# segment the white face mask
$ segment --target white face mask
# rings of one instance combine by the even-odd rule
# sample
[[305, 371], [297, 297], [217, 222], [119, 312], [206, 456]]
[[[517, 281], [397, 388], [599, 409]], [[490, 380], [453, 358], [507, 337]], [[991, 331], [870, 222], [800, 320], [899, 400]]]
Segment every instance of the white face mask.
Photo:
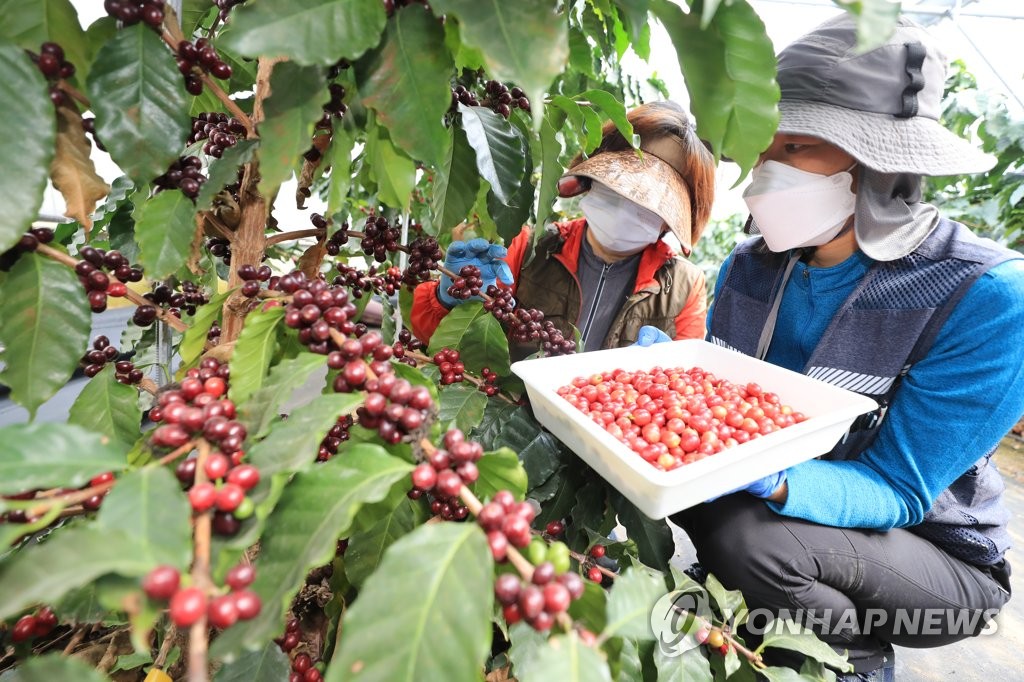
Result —
[[589, 191], [580, 199], [580, 206], [586, 218], [589, 228], [599, 243], [610, 252], [617, 254], [627, 254], [636, 253], [659, 239], [664, 221], [655, 213], [639, 205], [598, 182], [594, 181]]
[[851, 190], [852, 176], [848, 169], [828, 176], [806, 171], [778, 162], [769, 160], [755, 166], [752, 172], [752, 181], [742, 195], [752, 216], [769, 249], [774, 252], [782, 252], [796, 248], [818, 246], [831, 241], [842, 229], [847, 219], [855, 210], [856, 195]]

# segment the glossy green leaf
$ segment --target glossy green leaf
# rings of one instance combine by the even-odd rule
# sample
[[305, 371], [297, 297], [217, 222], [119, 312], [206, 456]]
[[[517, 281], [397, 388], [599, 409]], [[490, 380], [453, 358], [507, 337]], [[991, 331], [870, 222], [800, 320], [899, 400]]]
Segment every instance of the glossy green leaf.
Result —
[[584, 149], [585, 154], [590, 154], [594, 152], [600, 144], [602, 139], [602, 129], [603, 123], [600, 117], [593, 108], [584, 106], [580, 108], [584, 119], [584, 127], [586, 143]]
[[214, 323], [220, 319], [224, 303], [234, 290], [230, 290], [217, 294], [210, 298], [209, 302], [197, 308], [182, 339], [179, 349], [183, 369], [189, 369], [197, 364], [203, 352], [209, 331]]
[[722, 618], [741, 626], [746, 620], [748, 612], [742, 592], [738, 590], [727, 590], [714, 575], [710, 573], [704, 581], [704, 587], [715, 605], [718, 613]]
[[[99, 51], [87, 81], [87, 91], [96, 119], [96, 131], [114, 161], [140, 186], [163, 174], [178, 157], [191, 130], [188, 101], [173, 54], [156, 33], [142, 22], [119, 30]], [[162, 277], [171, 272], [151, 272], [147, 267], [147, 276]]]
[[600, 584], [586, 579], [584, 583], [584, 592], [582, 596], [571, 603], [568, 614], [577, 622], [594, 632], [602, 632], [607, 622], [607, 607], [608, 593]]
[[378, 194], [381, 202], [388, 206], [403, 209], [408, 208], [416, 180], [416, 163], [394, 146], [388, 135], [387, 131], [379, 126], [375, 126], [368, 137], [366, 145], [366, 154], [372, 170], [372, 174], [378, 185]]
[[188, 568], [192, 554], [192, 533], [190, 521], [191, 507], [175, 476], [166, 467], [148, 466], [128, 473], [119, 478], [104, 500], [97, 517], [97, 524], [100, 528], [123, 534], [137, 545], [139, 558], [149, 560], [153, 564], [170, 564], [182, 571]]
[[262, 386], [271, 360], [277, 347], [277, 331], [285, 311], [283, 306], [275, 306], [267, 310], [254, 310], [246, 316], [244, 326], [237, 341], [229, 363], [232, 378], [229, 394], [230, 398], [238, 405], [242, 404], [256, 391]]
[[222, 47], [241, 56], [252, 57], [282, 57], [303, 65], [331, 65], [343, 58], [354, 60], [378, 43], [386, 18], [383, 3], [373, 0], [290, 0], [286, 3], [261, 2], [246, 4], [232, 11], [230, 31], [225, 34]]
[[485, 453], [477, 463], [479, 478], [471, 487], [479, 498], [484, 499], [492, 497], [498, 490], [510, 490], [518, 499], [522, 499], [526, 492], [528, 483], [527, 474], [515, 452], [507, 448], [501, 449]]
[[901, 3], [888, 0], [834, 0], [835, 4], [845, 9], [856, 18], [858, 50], [865, 53], [884, 44], [892, 34], [901, 11]]
[[67, 422], [79, 425], [90, 431], [109, 437], [112, 442], [126, 451], [139, 439], [142, 414], [138, 404], [138, 389], [118, 382], [115, 377], [115, 367], [108, 363], [101, 372], [90, 379], [70, 408]]
[[386, 680], [390, 682], [418, 682], [422, 680], [477, 680], [490, 649], [493, 596], [493, 562], [483, 531], [475, 524], [441, 523], [421, 526], [399, 540], [388, 549], [380, 566], [365, 582], [358, 598], [345, 615], [345, 626], [338, 650], [325, 678], [327, 682], [350, 680]]
[[509, 203], [515, 195], [522, 179], [525, 165], [525, 144], [519, 130], [498, 114], [484, 107], [468, 107], [459, 103], [462, 127], [465, 131], [469, 143], [476, 153], [476, 163], [479, 174], [490, 184], [491, 190], [502, 203]]
[[[649, 0], [612, 0], [620, 11], [620, 16], [624, 16], [631, 35], [634, 50], [646, 61], [647, 57], [642, 54], [645, 30], [649, 25], [648, 12]], [[645, 31], [647, 35], [649, 39], [649, 31]]]
[[46, 655], [29, 657], [1, 677], [4, 682], [53, 682], [57, 680], [65, 680], [77, 682], [106, 682], [107, 678], [92, 666], [80, 659], [66, 656], [59, 653], [51, 653]]
[[323, 69], [313, 66], [302, 66], [288, 61], [275, 65], [270, 78], [271, 95], [265, 102], [265, 120], [259, 124], [260, 146], [257, 152], [259, 158], [261, 178], [259, 188], [264, 195], [272, 194], [280, 184], [290, 177], [301, 159], [301, 155], [310, 148], [314, 125], [322, 116], [324, 103], [329, 100]]
[[291, 668], [291, 662], [287, 654], [283, 652], [278, 644], [271, 642], [257, 650], [244, 652], [235, 660], [225, 665], [219, 670], [214, 678], [214, 682], [279, 682], [288, 678]]
[[449, 131], [450, 141], [447, 154], [434, 177], [432, 200], [432, 214], [434, 226], [440, 231], [449, 229], [464, 221], [473, 205], [481, 181], [477, 172], [475, 151], [469, 144], [463, 129], [454, 125]]
[[277, 417], [293, 394], [309, 380], [313, 374], [326, 368], [326, 356], [309, 353], [303, 353], [293, 358], [286, 359], [274, 366], [260, 388], [238, 409], [238, 418], [246, 427], [251, 438], [262, 438], [268, 430], [273, 419]]
[[566, 117], [566, 121], [569, 125], [569, 129], [577, 135], [580, 139], [579, 145], [586, 145], [586, 139], [585, 120], [583, 112], [583, 106], [566, 96], [557, 94], [551, 97], [551, 106], [555, 107], [565, 113]]
[[477, 48], [482, 52], [489, 74], [501, 81], [510, 81], [520, 86], [530, 100], [535, 122], [539, 124], [543, 109], [543, 95], [556, 76], [562, 72], [568, 60], [567, 19], [556, 12], [557, 1], [553, 0], [519, 0], [512, 2], [501, 0], [434, 0], [430, 6], [438, 13], [453, 14], [459, 19], [461, 40], [468, 46]]
[[383, 499], [396, 481], [408, 475], [412, 465], [389, 455], [381, 446], [363, 444], [349, 449], [343, 457], [335, 457], [311, 471], [297, 474], [285, 490], [274, 511], [267, 520], [256, 565], [257, 577], [251, 588], [261, 597], [263, 606], [259, 615], [226, 631], [214, 643], [211, 651], [215, 657], [229, 657], [243, 647], [250, 648], [262, 645], [280, 634], [280, 623], [285, 611], [310, 569], [327, 563], [335, 554], [337, 540], [348, 532], [355, 516], [363, 505]]
[[478, 302], [467, 302], [456, 306], [440, 323], [431, 338], [428, 353], [431, 357], [443, 348], [464, 349], [463, 339], [467, 334], [473, 322], [480, 316], [489, 315]]
[[252, 159], [256, 153], [259, 141], [244, 139], [238, 141], [234, 146], [227, 149], [219, 159], [211, 159], [208, 171], [208, 179], [203, 184], [195, 203], [199, 209], [209, 209], [216, 195], [227, 185], [234, 184], [238, 177], [238, 168]]
[[827, 644], [819, 639], [814, 633], [794, 622], [786, 622], [778, 627], [772, 627], [766, 635], [755, 653], [763, 653], [766, 648], [779, 648], [798, 652], [839, 670], [846, 672], [853, 669], [847, 660], [847, 656], [838, 654]]
[[[365, 581], [379, 566], [387, 549], [399, 539], [411, 532], [426, 520], [427, 515], [422, 504], [409, 499], [403, 491], [399, 503], [365, 530], [358, 530], [350, 535], [344, 563], [346, 576], [354, 586], [361, 587]], [[401, 487], [400, 482], [395, 488]]]
[[[769, 682], [807, 682], [807, 679], [794, 669], [786, 667], [771, 666], [758, 670], [758, 673], [764, 677]], [[684, 678], [678, 677], [674, 679], [682, 680]], [[708, 680], [712, 679], [709, 674]]]
[[196, 231], [196, 207], [193, 201], [177, 190], [165, 190], [137, 205], [135, 211], [135, 234], [140, 250], [140, 260], [148, 277], [155, 279], [164, 278], [178, 271], [187, 261]]
[[548, 633], [542, 633], [535, 630], [527, 623], [521, 621], [508, 628], [508, 638], [511, 643], [508, 653], [509, 659], [512, 664], [512, 671], [514, 676], [518, 676], [520, 669], [528, 665], [527, 661], [535, 657], [538, 651], [547, 644]]
[[651, 0], [651, 9], [666, 28], [673, 42], [684, 75], [700, 138], [711, 144], [716, 154], [730, 156], [740, 167], [743, 175], [752, 168], [761, 152], [769, 146], [778, 124], [779, 89], [775, 80], [776, 62], [773, 46], [765, 31], [763, 22], [746, 2], [735, 2], [719, 7], [709, 27], [701, 30], [699, 12], [685, 13], [675, 4], [666, 0]]
[[28, 490], [61, 487], [82, 487], [95, 475], [108, 471], [120, 471], [126, 467], [123, 451], [106, 437], [86, 430], [77, 425], [54, 423], [20, 423], [0, 428], [0, 442], [4, 443], [4, 453], [0, 461], [0, 494], [12, 494]]
[[0, 213], [0, 253], [13, 246], [30, 227], [42, 202], [54, 150], [56, 127], [53, 107], [49, 99], [46, 80], [22, 49], [0, 40], [0, 123], [4, 131], [0, 138], [0, 156], [9, 167], [0, 176], [0, 204], [5, 208]]
[[608, 92], [596, 89], [590, 89], [577, 96], [576, 100], [587, 101], [601, 110], [613, 123], [625, 140], [635, 142], [633, 128], [627, 117], [627, 111], [625, 105]]
[[469, 433], [482, 419], [488, 399], [476, 386], [457, 384], [441, 389], [438, 420], [443, 425], [452, 425], [465, 433]]
[[381, 46], [359, 65], [359, 94], [364, 105], [376, 111], [378, 120], [387, 127], [391, 140], [412, 158], [437, 166], [445, 156], [449, 140], [441, 120], [451, 105], [451, 90], [450, 79], [453, 66], [451, 57], [444, 46], [444, 29], [426, 7], [415, 4], [400, 10], [387, 25]]
[[[563, 150], [562, 144], [548, 116], [546, 116], [540, 130], [541, 153], [542, 157], [541, 177], [538, 188], [538, 200], [536, 209], [537, 225], [544, 225], [552, 214], [555, 201], [558, 195], [557, 188], [557, 181], [564, 172], [559, 160]], [[535, 234], [541, 234], [543, 230], [536, 230]]]
[[525, 165], [524, 174], [515, 193], [507, 203], [502, 203], [493, 191], [489, 191], [487, 197], [488, 212], [494, 221], [498, 234], [505, 244], [510, 244], [515, 237], [520, 233], [524, 225], [531, 222], [531, 214], [535, 197], [535, 188], [532, 181], [533, 171], [533, 162], [529, 145], [524, 146]]
[[656, 602], [667, 593], [663, 578], [659, 575], [636, 567], [628, 568], [615, 579], [607, 604], [607, 623], [602, 635], [606, 637], [619, 636], [633, 637], [643, 640], [649, 640], [655, 637], [650, 624], [650, 615]]
[[64, 52], [65, 59], [74, 65], [76, 71], [73, 78], [78, 82], [83, 82], [91, 64], [90, 53], [85, 31], [81, 27], [75, 6], [70, 0], [34, 0], [28, 3], [21, 0], [0, 0], [0, 16], [3, 20], [0, 24], [0, 38], [6, 39], [22, 48], [38, 53], [43, 42], [51, 41], [59, 43]]
[[3, 369], [0, 373], [0, 382], [11, 389], [11, 399], [26, 408], [33, 417], [38, 407], [65, 385], [72, 375], [88, 343], [91, 326], [91, 315], [85, 293], [73, 270], [39, 254], [22, 254], [0, 286], [0, 357]]
[[675, 545], [671, 530], [664, 519], [654, 520], [644, 514], [618, 492], [613, 492], [610, 496], [610, 501], [621, 524], [626, 528], [627, 536], [636, 543], [640, 561], [646, 565], [665, 572], [669, 571], [669, 560], [674, 553]]
[[327, 158], [331, 164], [330, 183], [327, 200], [328, 206], [328, 215], [333, 216], [342, 210], [351, 185], [351, 157], [355, 142], [354, 133], [343, 122], [334, 122], [331, 143], [327, 153]]
[[677, 656], [669, 656], [663, 653], [660, 647], [655, 646], [654, 660], [657, 670], [657, 682], [714, 682], [708, 659], [702, 654], [701, 648], [690, 649]]
[[546, 643], [539, 647], [534, 656], [525, 660], [517, 675], [519, 682], [611, 682], [611, 676], [607, 663], [596, 649], [581, 643], [576, 632], [552, 636]]
[[152, 561], [141, 553], [138, 545], [122, 533], [93, 526], [79, 526], [61, 529], [49, 536], [46, 542], [19, 551], [0, 564], [0, 583], [5, 587], [0, 593], [0, 619], [6, 619], [40, 603], [54, 603], [71, 590], [90, 583], [101, 576], [111, 573], [134, 577], [142, 576], [154, 567]]
[[485, 367], [489, 368], [500, 376], [507, 376], [510, 372], [508, 339], [499, 321], [491, 314], [484, 314], [476, 317], [469, 326], [460, 346], [455, 346], [461, 353], [460, 358], [468, 369], [478, 373]]

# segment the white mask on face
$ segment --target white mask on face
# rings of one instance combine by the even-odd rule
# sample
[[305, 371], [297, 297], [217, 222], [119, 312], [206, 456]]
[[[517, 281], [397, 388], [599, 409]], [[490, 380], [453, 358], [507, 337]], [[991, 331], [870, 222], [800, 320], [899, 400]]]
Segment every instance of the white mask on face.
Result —
[[769, 160], [755, 166], [752, 172], [752, 181], [742, 195], [752, 216], [769, 249], [774, 252], [782, 252], [796, 248], [818, 246], [831, 241], [841, 230], [849, 216], [854, 213], [856, 196], [851, 190], [852, 176], [848, 169], [832, 175], [823, 175], [802, 170], [786, 164]]
[[589, 228], [599, 243], [610, 252], [617, 254], [627, 254], [634, 253], [657, 241], [660, 237], [664, 221], [655, 213], [622, 196], [601, 183], [594, 181], [589, 191], [580, 199], [580, 206], [586, 218]]

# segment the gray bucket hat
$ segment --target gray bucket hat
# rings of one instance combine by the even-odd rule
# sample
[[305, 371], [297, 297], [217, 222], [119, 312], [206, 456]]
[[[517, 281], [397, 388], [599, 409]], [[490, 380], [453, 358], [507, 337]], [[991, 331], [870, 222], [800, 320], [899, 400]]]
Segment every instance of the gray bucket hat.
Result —
[[846, 13], [826, 22], [783, 49], [778, 58], [778, 81], [781, 91], [779, 132], [810, 135], [826, 140], [853, 155], [864, 166], [883, 173], [905, 173], [936, 176], [983, 172], [994, 166], [996, 160], [939, 124], [947, 60], [928, 31], [907, 18], [900, 18], [892, 35], [884, 45], [862, 53], [857, 50], [856, 24]]

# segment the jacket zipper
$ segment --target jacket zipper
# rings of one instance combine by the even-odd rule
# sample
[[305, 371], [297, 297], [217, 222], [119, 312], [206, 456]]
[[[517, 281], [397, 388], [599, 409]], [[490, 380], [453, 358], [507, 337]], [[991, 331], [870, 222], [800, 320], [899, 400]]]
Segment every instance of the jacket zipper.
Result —
[[605, 283], [605, 277], [612, 264], [603, 264], [601, 274], [592, 304], [588, 314], [586, 325], [581, 334], [581, 340], [585, 348], [587, 342], [596, 310], [600, 301]]

